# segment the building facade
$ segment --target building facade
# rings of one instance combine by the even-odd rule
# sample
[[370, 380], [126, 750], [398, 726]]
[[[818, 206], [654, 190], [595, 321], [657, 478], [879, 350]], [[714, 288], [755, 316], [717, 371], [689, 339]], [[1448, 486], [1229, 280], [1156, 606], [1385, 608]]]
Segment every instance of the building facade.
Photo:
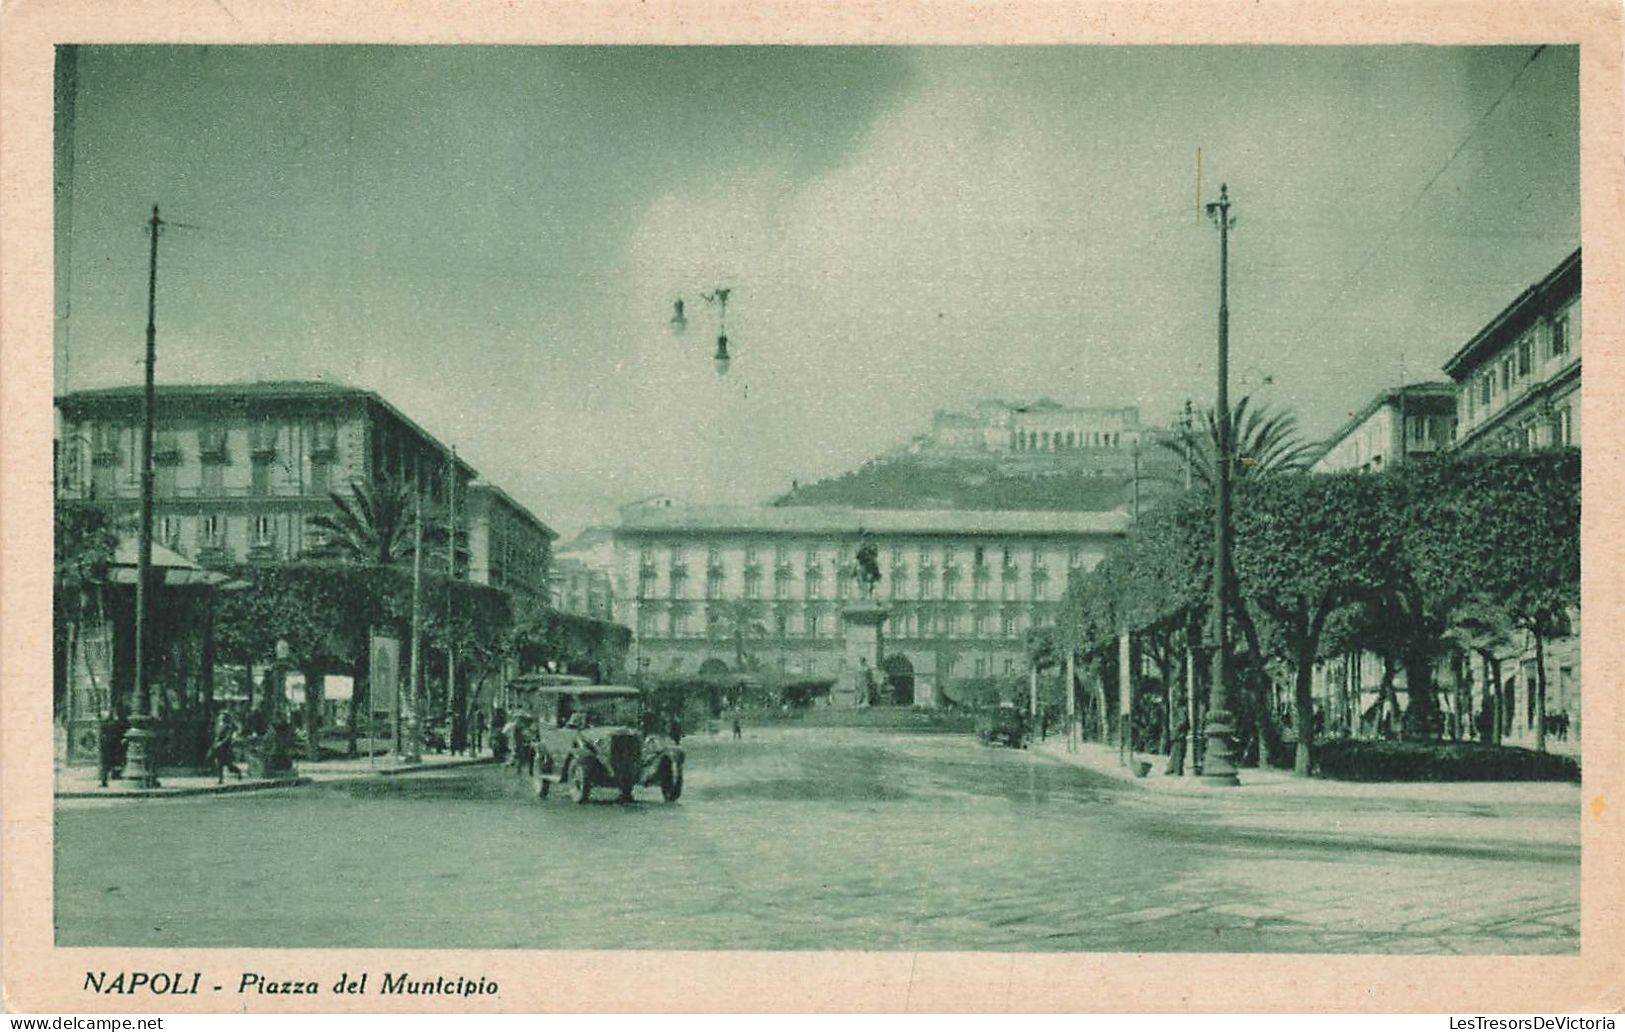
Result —
[[1435, 454], [1449, 448], [1453, 442], [1456, 422], [1457, 392], [1455, 385], [1447, 382], [1429, 382], [1408, 385], [1381, 393], [1355, 414], [1327, 441], [1323, 452], [1312, 468], [1316, 473], [1355, 470], [1377, 472], [1413, 457]]
[[[861, 595], [853, 564], [863, 541], [875, 543], [881, 576], [874, 596], [890, 610], [884, 629], [886, 677], [898, 702], [932, 706], [960, 680], [1017, 674], [1026, 668], [1024, 636], [1029, 629], [1052, 622], [1073, 570], [1091, 570], [1130, 523], [1122, 512], [864, 510], [839, 507], [693, 507], [656, 499], [624, 508], [615, 535], [615, 589], [620, 621], [634, 627], [633, 662], [652, 673], [721, 672], [736, 667], [737, 637], [757, 669], [792, 679], [839, 678], [844, 671], [842, 610]], [[737, 636], [733, 626], [748, 616], [749, 628]]]
[[[1379, 395], [1334, 435], [1314, 469], [1326, 472], [1354, 469], [1376, 471], [1417, 455], [1445, 449], [1493, 450], [1580, 446], [1581, 256], [1578, 249], [1494, 317], [1443, 365], [1450, 383], [1413, 385]], [[1538, 676], [1535, 645], [1525, 632], [1514, 632], [1492, 652], [1494, 664], [1479, 650], [1435, 671], [1441, 704], [1460, 735], [1483, 730], [1486, 696], [1497, 695], [1501, 726], [1493, 732], [1495, 739], [1528, 746], [1536, 736]], [[1381, 658], [1370, 653], [1354, 653], [1317, 664], [1317, 688], [1331, 719], [1340, 724], [1371, 723], [1386, 675], [1401, 700], [1406, 698], [1404, 671], [1385, 671]], [[1577, 750], [1580, 734], [1580, 612], [1569, 613], [1570, 633], [1545, 644], [1549, 748]]]
[[1071, 453], [1127, 453], [1139, 444], [1142, 434], [1137, 407], [1070, 407], [1046, 399], [1031, 403], [1012, 403], [990, 400], [977, 403], [972, 414], [938, 411], [934, 416], [931, 434], [915, 442], [916, 450], [978, 451], [1000, 453], [1058, 452]]
[[1581, 252], [1577, 249], [1546, 277], [1523, 292], [1444, 364], [1444, 371], [1458, 387], [1456, 446], [1464, 449], [1578, 446], [1580, 441], [1581, 305]]
[[[202, 564], [286, 560], [311, 555], [325, 544], [307, 522], [310, 515], [334, 510], [332, 493], [390, 478], [421, 484], [431, 505], [446, 505], [453, 485], [461, 498], [476, 472], [439, 441], [373, 392], [320, 382], [276, 382], [220, 385], [165, 386], [157, 388], [153, 452], [155, 541]], [[58, 444], [57, 498], [66, 503], [93, 503], [136, 520], [140, 502], [141, 387], [123, 387], [72, 392], [56, 400], [63, 426]]]
[[545, 601], [549, 598], [549, 587], [552, 570], [552, 544], [558, 534], [493, 483], [476, 480], [467, 491], [466, 514], [460, 519], [467, 535], [469, 562], [468, 576], [471, 581], [503, 589], [512, 595]]

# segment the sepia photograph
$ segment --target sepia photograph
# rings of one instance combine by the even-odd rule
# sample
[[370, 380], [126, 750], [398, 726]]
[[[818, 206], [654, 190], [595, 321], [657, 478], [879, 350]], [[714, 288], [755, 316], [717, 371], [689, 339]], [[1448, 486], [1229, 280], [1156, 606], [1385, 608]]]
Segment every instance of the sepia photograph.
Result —
[[[1582, 706], [1582, 433], [1581, 377], [1593, 281], [1582, 274], [1581, 45], [1553, 34], [1458, 44], [1228, 45], [488, 42], [427, 44], [51, 41], [49, 263], [36, 277], [50, 314], [49, 715], [47, 950], [469, 951], [458, 964], [346, 965], [311, 984], [330, 1007], [450, 996], [475, 1009], [519, 987], [469, 958], [522, 951], [676, 952], [913, 955], [1275, 955], [1580, 959], [1583, 823], [1611, 805], [1581, 792], [1588, 756], [1618, 746], [1617, 710]], [[85, 1001], [138, 988], [232, 1010], [306, 988], [297, 970], [67, 962]]]

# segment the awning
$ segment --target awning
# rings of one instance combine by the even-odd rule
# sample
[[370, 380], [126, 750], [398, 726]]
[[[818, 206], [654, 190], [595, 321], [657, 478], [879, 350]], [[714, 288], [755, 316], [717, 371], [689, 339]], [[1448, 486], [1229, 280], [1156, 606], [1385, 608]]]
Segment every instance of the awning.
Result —
[[[228, 589], [246, 587], [243, 583], [218, 572], [209, 570], [154, 541], [152, 545], [151, 566], [155, 578], [161, 576], [163, 585], [170, 587], [218, 587]], [[108, 574], [109, 581], [118, 584], [135, 584], [138, 562], [138, 543], [135, 535], [121, 535]]]

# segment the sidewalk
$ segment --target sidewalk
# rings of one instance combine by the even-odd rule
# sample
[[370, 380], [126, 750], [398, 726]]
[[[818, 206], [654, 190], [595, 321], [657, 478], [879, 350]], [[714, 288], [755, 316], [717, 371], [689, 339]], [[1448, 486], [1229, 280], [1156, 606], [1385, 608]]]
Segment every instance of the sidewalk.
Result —
[[1032, 746], [1034, 752], [1152, 791], [1191, 795], [1238, 794], [1251, 798], [1291, 799], [1331, 798], [1403, 801], [1419, 803], [1496, 803], [1579, 807], [1580, 786], [1562, 782], [1357, 782], [1300, 777], [1283, 770], [1245, 768], [1240, 771], [1241, 791], [1204, 785], [1200, 777], [1166, 775], [1167, 755], [1135, 752], [1134, 759], [1152, 765], [1147, 775], [1141, 779], [1120, 762], [1117, 748], [1093, 742], [1080, 742], [1076, 752], [1068, 752], [1065, 737], [1053, 737]]
[[275, 778], [234, 777], [228, 774], [223, 783], [208, 775], [183, 774], [165, 776], [159, 788], [142, 788], [127, 780], [112, 780], [106, 788], [99, 786], [96, 767], [58, 767], [55, 772], [55, 798], [60, 799], [102, 799], [169, 798], [285, 788], [320, 782], [334, 782], [454, 768], [494, 762], [490, 755], [474, 757], [445, 754], [424, 754], [418, 763], [402, 764], [391, 756], [382, 756], [371, 762], [368, 757], [328, 759], [317, 761], [296, 761], [296, 769], [292, 774]]

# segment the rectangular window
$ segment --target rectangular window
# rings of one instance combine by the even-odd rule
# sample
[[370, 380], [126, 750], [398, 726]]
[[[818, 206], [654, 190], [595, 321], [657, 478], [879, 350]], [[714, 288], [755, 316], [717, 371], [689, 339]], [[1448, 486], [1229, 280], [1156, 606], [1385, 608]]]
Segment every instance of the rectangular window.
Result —
[[275, 517], [268, 515], [257, 515], [252, 518], [252, 544], [257, 547], [266, 547], [272, 545], [275, 539]]
[[177, 493], [177, 465], [171, 462], [155, 463], [154, 472], [154, 493], [157, 498], [174, 498]]
[[336, 423], [328, 420], [314, 422], [310, 428], [311, 442], [311, 453], [313, 457], [331, 458], [336, 455], [337, 443], [337, 432]]
[[98, 423], [93, 426], [92, 433], [93, 450], [96, 455], [117, 455], [119, 451], [121, 431], [120, 425], [109, 423]]
[[250, 450], [252, 454], [261, 455], [270, 455], [275, 453], [276, 447], [277, 429], [275, 425], [267, 422], [258, 422], [250, 425]]
[[817, 577], [811, 577], [806, 580], [805, 596], [809, 599], [817, 599], [821, 597], [821, 579]]
[[1014, 672], [1014, 660], [1011, 658], [1005, 658], [1003, 664], [1003, 670], [1005, 674], [1010, 674]]
[[1479, 386], [1479, 403], [1487, 407], [1493, 398], [1494, 379], [1492, 374], [1486, 373], [1480, 377]]
[[646, 609], [640, 609], [638, 615], [637, 621], [639, 634], [644, 636], [653, 635], [655, 628], [654, 614]]
[[805, 618], [806, 632], [808, 636], [817, 637], [819, 633], [820, 618], [817, 613], [808, 613]]
[[1551, 330], [1550, 354], [1554, 357], [1563, 356], [1569, 349], [1569, 317], [1567, 311], [1553, 320]]
[[181, 518], [173, 515], [166, 515], [159, 518], [157, 530], [159, 540], [165, 547], [176, 549], [180, 547], [181, 529]]
[[223, 479], [224, 465], [214, 462], [203, 463], [201, 470], [202, 481], [201, 494], [205, 497], [222, 497], [225, 493]]
[[974, 665], [975, 675], [979, 677], [986, 676], [987, 672], [987, 661], [985, 657], [978, 656], [974, 661]]
[[271, 462], [257, 457], [251, 464], [251, 473], [250, 494], [254, 496], [264, 496], [269, 495]]
[[225, 539], [224, 517], [214, 514], [200, 516], [198, 527], [198, 544], [201, 549], [216, 549], [224, 547]]
[[309, 485], [308, 494], [318, 497], [326, 497], [332, 492], [331, 475], [331, 465], [326, 461], [313, 458], [310, 468]]
[[1501, 365], [1501, 371], [1500, 386], [1503, 393], [1509, 392], [1511, 387], [1513, 362], [1511, 357], [1507, 357], [1502, 360]]
[[[745, 579], [745, 594], [747, 599], [755, 600], [760, 598], [760, 576], [750, 576]], [[713, 581], [708, 583], [708, 597], [715, 598], [721, 598], [720, 581]]]
[[1005, 614], [1002, 619], [1002, 634], [1007, 638], [1016, 636], [1016, 617], [1012, 614]]
[[1527, 334], [1519, 340], [1517, 347], [1517, 356], [1516, 371], [1518, 378], [1529, 376], [1532, 366], [1533, 346], [1533, 334]]

